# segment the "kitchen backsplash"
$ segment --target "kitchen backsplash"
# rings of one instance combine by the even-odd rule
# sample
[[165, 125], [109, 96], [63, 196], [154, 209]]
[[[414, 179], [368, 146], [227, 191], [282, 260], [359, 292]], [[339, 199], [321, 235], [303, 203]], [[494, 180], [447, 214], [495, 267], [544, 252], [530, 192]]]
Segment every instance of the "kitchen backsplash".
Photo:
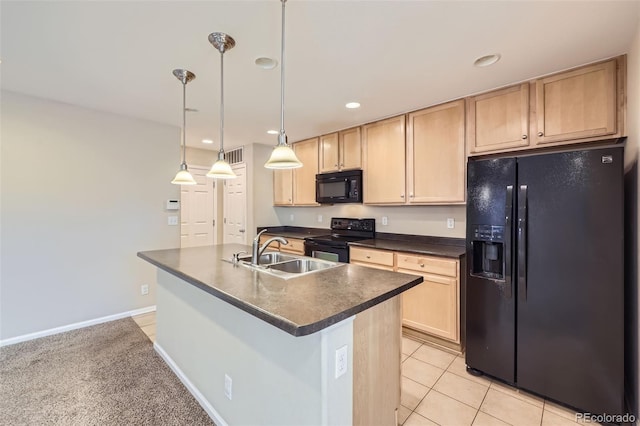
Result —
[[[330, 206], [308, 207], [274, 207], [279, 220], [279, 225], [284, 225], [323, 228], [330, 228], [330, 217], [375, 218], [377, 232], [465, 238], [466, 216], [466, 209], [465, 205], [455, 206], [373, 206], [358, 204], [343, 204]], [[447, 228], [447, 219], [453, 219], [454, 229]], [[387, 225], [383, 224], [383, 217], [387, 217]]]

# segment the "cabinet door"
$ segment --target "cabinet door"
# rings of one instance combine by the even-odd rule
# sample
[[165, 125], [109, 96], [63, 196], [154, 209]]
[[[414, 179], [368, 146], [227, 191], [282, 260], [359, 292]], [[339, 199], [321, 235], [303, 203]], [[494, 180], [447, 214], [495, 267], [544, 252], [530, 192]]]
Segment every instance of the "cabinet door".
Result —
[[405, 115], [373, 123], [363, 126], [363, 198], [365, 204], [405, 204]]
[[339, 132], [340, 158], [340, 162], [339, 164], [340, 170], [359, 169], [362, 167], [362, 151], [360, 127], [350, 129]]
[[398, 268], [397, 272], [423, 276], [424, 282], [403, 293], [403, 325], [414, 329], [459, 343], [459, 314], [458, 310], [459, 302], [457, 279], [438, 275], [426, 274], [421, 274], [411, 270]]
[[598, 137], [615, 134], [617, 130], [616, 121], [616, 60], [586, 67], [576, 70], [537, 80], [535, 84], [537, 117], [536, 139], [538, 144], [542, 144], [574, 139]]
[[321, 136], [319, 143], [319, 167], [320, 173], [339, 171], [339, 142], [338, 133], [332, 133], [332, 134]]
[[468, 98], [467, 129], [467, 148], [469, 155], [490, 152], [497, 152], [514, 148], [526, 147], [530, 145], [529, 130], [529, 83], [524, 83], [519, 85]]
[[315, 198], [315, 178], [318, 171], [318, 137], [293, 144], [293, 148], [296, 155], [303, 165], [303, 167], [297, 169], [293, 169], [293, 205], [317, 205]]
[[409, 203], [435, 204], [450, 203], [462, 203], [465, 199], [465, 139], [464, 100], [459, 100], [408, 114], [407, 124], [407, 147], [408, 151], [407, 172], [407, 180], [409, 196]]
[[292, 205], [293, 199], [293, 189], [292, 172], [291, 168], [286, 170], [273, 170], [274, 194], [274, 205], [278, 206], [287, 205]]

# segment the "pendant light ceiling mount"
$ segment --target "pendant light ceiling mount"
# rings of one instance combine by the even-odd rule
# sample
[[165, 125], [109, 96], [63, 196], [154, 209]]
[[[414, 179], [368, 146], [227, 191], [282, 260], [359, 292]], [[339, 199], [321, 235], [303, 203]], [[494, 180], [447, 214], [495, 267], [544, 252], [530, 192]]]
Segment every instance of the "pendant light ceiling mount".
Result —
[[264, 166], [270, 169], [290, 169], [302, 167], [301, 163], [290, 146], [288, 145], [286, 133], [284, 127], [284, 89], [285, 53], [285, 4], [287, 0], [281, 0], [282, 8], [281, 53], [281, 122], [280, 131], [278, 135], [278, 142], [272, 153], [270, 158]]
[[209, 42], [220, 52], [220, 72], [221, 76], [220, 93], [220, 148], [218, 154], [218, 160], [215, 162], [206, 176], [211, 178], [222, 179], [229, 179], [237, 177], [225, 159], [224, 148], [224, 53], [233, 48], [236, 44], [235, 40], [227, 34], [222, 32], [213, 32], [208, 37]]
[[186, 103], [186, 84], [195, 79], [195, 74], [185, 69], [176, 69], [171, 73], [183, 84], [183, 106], [182, 111], [183, 115], [182, 136], [182, 162], [179, 170], [175, 177], [170, 183], [180, 185], [193, 185], [198, 184], [188, 170], [186, 162], [186, 110], [187, 112]]

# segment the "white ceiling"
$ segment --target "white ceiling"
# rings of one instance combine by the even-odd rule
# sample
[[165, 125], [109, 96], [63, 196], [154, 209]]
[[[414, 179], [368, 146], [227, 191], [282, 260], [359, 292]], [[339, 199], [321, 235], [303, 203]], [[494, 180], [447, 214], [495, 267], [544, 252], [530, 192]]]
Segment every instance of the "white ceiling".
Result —
[[[638, 24], [640, 1], [321, 1], [288, 0], [286, 11], [286, 105], [285, 126], [290, 142], [412, 110], [626, 52]], [[275, 145], [277, 137], [265, 134], [268, 129], [279, 129], [280, 91], [280, 67], [266, 71], [253, 65], [258, 56], [280, 57], [280, 0], [259, 1], [1, 1], [1, 89], [168, 124], [181, 126], [182, 86], [171, 73], [174, 68], [186, 67], [198, 76], [187, 88], [187, 106], [200, 110], [187, 116], [188, 145], [217, 150], [219, 114], [220, 55], [207, 41], [209, 32], [224, 31], [236, 39], [237, 46], [225, 54], [225, 148], [255, 142]], [[472, 66], [475, 58], [499, 51], [502, 61], [486, 69]], [[346, 110], [343, 104], [355, 100], [363, 104], [359, 110]], [[202, 138], [214, 139], [216, 146], [202, 145]]]

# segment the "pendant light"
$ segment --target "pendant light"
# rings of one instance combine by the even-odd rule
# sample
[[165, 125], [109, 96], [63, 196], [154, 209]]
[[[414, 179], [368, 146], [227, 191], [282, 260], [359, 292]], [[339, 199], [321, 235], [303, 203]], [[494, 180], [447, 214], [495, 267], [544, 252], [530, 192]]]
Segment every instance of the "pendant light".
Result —
[[209, 42], [220, 52], [221, 63], [220, 108], [220, 148], [218, 154], [218, 159], [212, 166], [206, 176], [211, 178], [222, 179], [229, 179], [237, 177], [225, 159], [223, 138], [224, 136], [224, 53], [235, 46], [235, 40], [230, 36], [221, 32], [213, 32], [208, 37]]
[[287, 138], [284, 127], [284, 88], [285, 44], [285, 6], [286, 0], [281, 0], [282, 5], [281, 58], [280, 64], [281, 68], [281, 122], [280, 131], [278, 137], [278, 143], [274, 149], [269, 159], [264, 166], [270, 169], [290, 169], [302, 167], [302, 164], [297, 157], [292, 149], [287, 142]]
[[171, 183], [179, 185], [195, 185], [196, 182], [188, 170], [186, 162], [186, 88], [186, 84], [195, 79], [195, 74], [185, 69], [173, 69], [173, 75], [182, 82], [183, 88], [183, 108], [182, 143], [183, 152], [182, 155], [182, 162], [180, 166], [180, 169]]

